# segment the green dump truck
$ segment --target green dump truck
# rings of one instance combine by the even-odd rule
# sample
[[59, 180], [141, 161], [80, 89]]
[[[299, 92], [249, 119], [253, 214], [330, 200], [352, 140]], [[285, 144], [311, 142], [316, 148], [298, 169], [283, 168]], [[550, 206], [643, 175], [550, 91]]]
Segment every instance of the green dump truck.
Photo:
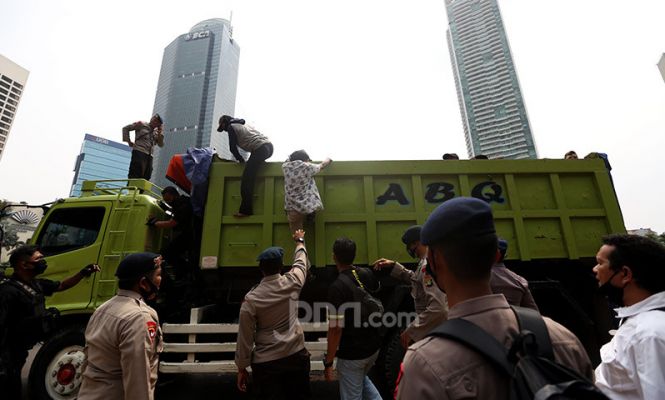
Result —
[[[311, 303], [325, 300], [329, 283], [336, 277], [331, 246], [337, 237], [347, 236], [358, 243], [356, 265], [368, 265], [381, 256], [413, 265], [399, 239], [407, 226], [423, 223], [434, 208], [455, 196], [473, 196], [487, 201], [493, 209], [499, 235], [510, 243], [506, 264], [529, 279], [534, 296], [542, 312], [564, 324], [579, 336], [592, 358], [597, 357], [599, 345], [606, 342], [610, 319], [606, 302], [598, 296], [592, 270], [601, 235], [626, 231], [608, 170], [602, 160], [502, 160], [337, 162], [315, 177], [325, 208], [305, 225], [308, 252], [313, 266], [311, 277], [303, 291], [301, 300]], [[165, 290], [161, 312], [167, 344], [160, 372], [216, 372], [233, 370], [232, 364], [237, 313], [244, 294], [260, 280], [255, 260], [258, 253], [267, 246], [283, 246], [288, 254], [293, 245], [284, 209], [284, 183], [280, 163], [269, 163], [260, 171], [255, 188], [253, 216], [240, 219], [232, 217], [240, 202], [241, 165], [217, 159], [211, 165], [198, 259], [195, 281], [175, 282]], [[74, 399], [80, 380], [84, 326], [92, 311], [116, 293], [115, 268], [126, 254], [143, 251], [160, 252], [165, 233], [144, 224], [150, 215], [166, 217], [157, 188], [142, 179], [117, 182], [84, 182], [81, 197], [59, 200], [49, 208], [31, 241], [42, 247], [49, 264], [46, 278], [61, 279], [93, 261], [103, 270], [66, 292], [57, 293], [47, 303], [62, 310], [62, 329], [43, 344], [30, 368], [30, 388], [41, 398]], [[403, 352], [398, 342], [400, 323], [382, 330], [383, 347], [377, 367], [388, 391]], [[408, 288], [382, 275], [380, 297], [387, 311], [400, 312], [414, 309]], [[305, 321], [307, 347], [314, 353], [325, 350], [325, 322]]]

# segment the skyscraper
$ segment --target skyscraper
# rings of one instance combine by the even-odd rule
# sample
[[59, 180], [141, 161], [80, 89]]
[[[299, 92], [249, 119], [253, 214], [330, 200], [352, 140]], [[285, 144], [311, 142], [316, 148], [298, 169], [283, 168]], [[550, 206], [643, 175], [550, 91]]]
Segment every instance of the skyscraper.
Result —
[[447, 37], [464, 129], [467, 148], [470, 157], [479, 154], [484, 154], [491, 158], [521, 159], [526, 158], [536, 158], [537, 154], [508, 41], [504, 28], [497, 0], [446, 0], [446, 4], [449, 26]]
[[1, 159], [5, 148], [21, 96], [29, 74], [29, 71], [0, 54], [0, 159]]
[[131, 158], [131, 151], [130, 147], [122, 143], [116, 142], [89, 134], [85, 134], [84, 140], [74, 168], [75, 173], [70, 193], [70, 197], [78, 197], [81, 192], [81, 185], [84, 180], [97, 180], [126, 179]]
[[232, 37], [232, 28], [229, 21], [222, 19], [208, 19], [197, 24], [187, 33], [179, 36], [165, 48], [153, 112], [161, 114], [165, 124], [164, 148], [155, 147], [156, 151], [154, 155], [152, 181], [159, 186], [163, 187], [169, 184], [164, 176], [170, 159], [174, 154], [184, 153], [188, 147], [213, 147], [223, 157], [230, 158], [227, 135], [216, 131], [218, 118], [224, 114], [233, 115], [235, 110], [235, 102], [240, 48]]

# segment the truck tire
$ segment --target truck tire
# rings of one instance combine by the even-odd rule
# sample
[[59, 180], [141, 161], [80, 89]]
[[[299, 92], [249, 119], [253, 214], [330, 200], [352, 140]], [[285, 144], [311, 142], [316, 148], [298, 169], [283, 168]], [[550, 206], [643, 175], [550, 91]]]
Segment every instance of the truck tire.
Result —
[[395, 329], [391, 331], [386, 339], [386, 346], [384, 350], [385, 357], [384, 362], [384, 372], [386, 383], [386, 391], [392, 395], [394, 391], [397, 379], [399, 375], [400, 367], [404, 357], [406, 350], [402, 347], [400, 339], [401, 329]]
[[29, 398], [40, 400], [71, 400], [76, 398], [82, 381], [82, 368], [85, 357], [83, 351], [85, 343], [84, 333], [85, 325], [75, 325], [61, 330], [46, 341], [36, 355], [29, 373]]

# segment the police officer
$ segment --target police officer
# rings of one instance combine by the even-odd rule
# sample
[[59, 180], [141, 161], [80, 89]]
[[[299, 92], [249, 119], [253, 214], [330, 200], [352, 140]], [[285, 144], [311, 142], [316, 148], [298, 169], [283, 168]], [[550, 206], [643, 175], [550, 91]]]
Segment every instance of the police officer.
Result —
[[[462, 318], [476, 325], [509, 348], [519, 327], [516, 318], [503, 294], [492, 294], [489, 283], [491, 268], [498, 258], [497, 239], [491, 208], [486, 202], [475, 198], [459, 197], [445, 202], [435, 209], [424, 224], [421, 233], [421, 242], [428, 247], [428, 269], [438, 287], [446, 293], [449, 306], [449, 319]], [[508, 399], [510, 377], [495, 368], [493, 364], [481, 354], [455, 341], [440, 337], [427, 337], [409, 347], [403, 363], [403, 372], [398, 386], [397, 399], [455, 399], [459, 398], [498, 399]], [[557, 362], [589, 378], [594, 375], [588, 356], [578, 339], [564, 327], [548, 318], [544, 318], [552, 344], [552, 348]]]
[[[152, 150], [155, 144], [162, 148], [164, 144], [163, 125], [163, 120], [159, 114], [154, 114], [149, 123], [138, 121], [122, 128], [123, 141], [127, 143], [132, 149], [132, 153], [128, 175], [129, 179], [137, 178], [150, 179], [152, 171]], [[132, 143], [130, 136], [131, 131], [135, 131], [135, 139]]]
[[523, 277], [512, 271], [505, 266], [504, 261], [508, 246], [508, 242], [503, 239], [498, 239], [498, 247], [500, 255], [499, 260], [495, 263], [491, 270], [490, 285], [493, 293], [497, 294], [500, 293], [504, 295], [509, 304], [516, 306], [531, 308], [537, 311], [539, 310], [532, 295], [528, 287], [528, 281]]
[[246, 369], [251, 364], [254, 383], [260, 399], [304, 399], [310, 396], [309, 374], [310, 370], [310, 353], [305, 349], [304, 334], [298, 320], [298, 299], [306, 278], [310, 264], [308, 260], [304, 240], [304, 230], [297, 230], [293, 235], [296, 245], [293, 265], [290, 271], [281, 276], [283, 249], [279, 247], [271, 247], [263, 251], [257, 258], [263, 278], [259, 284], [247, 293], [240, 309], [239, 326], [235, 362], [238, 368], [237, 387], [242, 392], [247, 392], [248, 373]]
[[409, 255], [420, 260], [415, 272], [407, 269], [398, 262], [382, 258], [373, 263], [376, 270], [392, 267], [391, 276], [411, 285], [411, 294], [414, 300], [415, 311], [418, 315], [402, 333], [400, 339], [405, 349], [412, 342], [416, 342], [424, 338], [427, 333], [447, 319], [448, 307], [445, 294], [437, 288], [431, 276], [426, 270], [426, 263], [427, 247], [420, 242], [421, 226], [415, 225], [408, 228], [404, 233], [401, 239], [405, 245]]
[[47, 262], [37, 246], [27, 245], [18, 248], [12, 252], [9, 261], [14, 271], [12, 277], [0, 279], [0, 388], [9, 399], [21, 399], [21, 370], [26, 360], [29, 349], [42, 340], [55, 329], [58, 312], [55, 308], [45, 309], [45, 296], [71, 288], [83, 279], [100, 270], [97, 265], [91, 264], [83, 268], [76, 274], [60, 282], [35, 278], [47, 269]]
[[160, 326], [156, 311], [144, 302], [155, 298], [161, 283], [161, 268], [162, 258], [157, 254], [147, 252], [131, 254], [123, 259], [116, 270], [119, 290], [115, 296], [95, 310], [89, 322], [85, 333], [86, 343], [85, 353], [87, 357], [83, 372], [83, 380], [78, 396], [78, 400], [111, 399], [153, 399], [157, 378], [158, 358], [163, 346]]

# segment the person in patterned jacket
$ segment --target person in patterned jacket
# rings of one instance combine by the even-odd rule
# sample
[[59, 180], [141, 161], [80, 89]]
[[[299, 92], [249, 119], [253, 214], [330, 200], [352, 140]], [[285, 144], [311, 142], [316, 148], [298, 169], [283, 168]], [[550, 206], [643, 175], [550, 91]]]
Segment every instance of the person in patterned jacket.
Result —
[[299, 229], [302, 229], [305, 218], [315, 212], [323, 209], [323, 205], [313, 176], [326, 167], [333, 161], [329, 157], [319, 164], [312, 163], [310, 158], [304, 150], [299, 150], [292, 153], [286, 162], [282, 164], [285, 180], [285, 209], [289, 223], [290, 232], [294, 232]]

